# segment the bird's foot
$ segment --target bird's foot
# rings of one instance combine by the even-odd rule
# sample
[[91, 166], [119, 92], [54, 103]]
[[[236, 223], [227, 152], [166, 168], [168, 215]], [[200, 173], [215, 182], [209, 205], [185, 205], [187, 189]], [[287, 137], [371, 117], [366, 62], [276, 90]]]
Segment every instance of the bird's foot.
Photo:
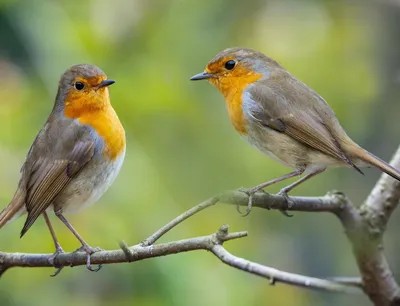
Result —
[[[277, 195], [283, 196], [285, 199], [287, 204], [287, 208], [289, 209], [294, 205], [294, 201], [289, 197], [286, 189], [284, 188], [277, 193]], [[293, 217], [293, 215], [288, 213], [287, 210], [280, 210], [281, 213], [287, 217]]]
[[252, 209], [253, 201], [254, 194], [262, 189], [259, 188], [259, 186], [255, 186], [257, 187], [249, 188], [240, 188], [239, 191], [245, 193], [249, 196], [248, 203], [246, 210], [247, 211], [243, 213], [240, 209], [240, 205], [236, 205], [236, 208], [238, 212], [243, 216], [241, 217], [245, 217], [249, 215]]
[[55, 269], [56, 267], [56, 271], [52, 274], [49, 276], [53, 277], [57, 276], [62, 270], [65, 267], [63, 266], [58, 266], [54, 264], [54, 261], [56, 257], [60, 254], [65, 253], [61, 246], [59, 245], [56, 246], [56, 251], [49, 257], [48, 261]]
[[91, 271], [92, 272], [97, 272], [101, 269], [103, 265], [101, 264], [99, 264], [97, 268], [93, 268], [91, 265], [91, 255], [97, 252], [102, 251], [104, 250], [98, 247], [94, 248], [93, 248], [86, 244], [84, 245], [83, 245], [78, 249], [74, 252], [84, 252], [87, 254], [86, 265], [87, 270]]

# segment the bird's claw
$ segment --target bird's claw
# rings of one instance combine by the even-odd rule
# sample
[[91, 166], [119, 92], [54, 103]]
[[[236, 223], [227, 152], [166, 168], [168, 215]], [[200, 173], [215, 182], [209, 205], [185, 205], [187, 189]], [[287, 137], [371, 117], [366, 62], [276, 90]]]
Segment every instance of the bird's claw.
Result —
[[86, 265], [87, 270], [91, 271], [92, 272], [97, 272], [101, 269], [103, 265], [101, 264], [99, 264], [97, 268], [93, 268], [91, 265], [91, 255], [95, 253], [104, 250], [98, 247], [94, 248], [93, 248], [87, 245], [82, 245], [80, 248], [75, 251], [76, 252], [84, 252], [87, 254]]
[[60, 267], [56, 267], [55, 266], [56, 270], [52, 275], [51, 273], [50, 277], [54, 277], [58, 275], [59, 275], [59, 274], [62, 270], [64, 267], [65, 266], [58, 266]]
[[62, 270], [65, 267], [63, 266], [58, 266], [54, 264], [54, 261], [56, 257], [60, 254], [64, 253], [63, 249], [59, 246], [55, 249], [57, 250], [49, 257], [48, 261], [55, 269], [56, 267], [56, 271], [52, 274], [49, 276], [53, 277], [57, 276]]
[[[294, 203], [294, 202], [288, 195], [286, 190], [284, 188], [277, 193], [277, 195], [283, 196], [285, 199], [287, 204], [287, 208], [289, 209], [293, 207]], [[281, 213], [287, 217], [293, 217], [293, 215], [288, 213], [287, 210], [280, 210]]]
[[96, 269], [91, 266], [90, 260], [90, 256], [88, 253], [87, 257], [86, 266], [87, 270], [88, 270], [92, 272], [98, 272], [103, 266], [103, 264], [99, 264]]
[[247, 211], [243, 213], [240, 209], [240, 205], [236, 205], [236, 208], [238, 212], [243, 216], [241, 217], [245, 217], [249, 215], [252, 209], [253, 201], [253, 197], [256, 192], [261, 191], [257, 188], [258, 189], [252, 188], [240, 188], [239, 191], [247, 194], [249, 198], [248, 200], [248, 204], [246, 210]]

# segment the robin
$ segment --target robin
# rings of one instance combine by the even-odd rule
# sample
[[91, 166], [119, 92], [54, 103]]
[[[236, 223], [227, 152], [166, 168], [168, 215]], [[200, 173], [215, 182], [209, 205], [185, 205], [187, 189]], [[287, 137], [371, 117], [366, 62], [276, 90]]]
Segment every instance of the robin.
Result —
[[124, 160], [126, 144], [124, 129], [110, 102], [108, 87], [116, 81], [107, 78], [104, 72], [98, 67], [86, 64], [72, 66], [61, 77], [53, 109], [44, 125], [38, 134], [29, 151], [21, 170], [21, 175], [18, 187], [13, 198], [0, 214], [0, 228], [9, 221], [22, 214], [27, 212], [27, 217], [21, 232], [21, 238], [42, 214], [52, 236], [56, 250], [51, 260], [64, 251], [58, 241], [47, 213], [52, 209], [55, 214], [68, 228], [82, 244], [82, 250], [87, 253], [87, 260], [86, 265], [89, 270], [94, 271], [90, 264], [90, 257], [97, 249], [90, 247], [66, 219], [64, 213], [77, 211], [97, 201], [114, 181], [119, 172]]
[[285, 196], [289, 209], [293, 203], [288, 196], [288, 192], [310, 178], [324, 171], [327, 167], [340, 166], [348, 166], [363, 174], [359, 167], [373, 166], [400, 181], [400, 172], [385, 162], [359, 146], [349, 137], [341, 126], [333, 111], [324, 99], [306, 85], [293, 76], [274, 60], [259, 52], [244, 48], [230, 48], [221, 52], [211, 59], [203, 72], [193, 76], [191, 80], [207, 80], [221, 92], [225, 99], [229, 116], [236, 131], [252, 145], [259, 149], [262, 153], [295, 170], [294, 171], [246, 190], [249, 200], [246, 215], [251, 211], [253, 195], [264, 188], [281, 181], [304, 174], [300, 179], [280, 190], [279, 195]]

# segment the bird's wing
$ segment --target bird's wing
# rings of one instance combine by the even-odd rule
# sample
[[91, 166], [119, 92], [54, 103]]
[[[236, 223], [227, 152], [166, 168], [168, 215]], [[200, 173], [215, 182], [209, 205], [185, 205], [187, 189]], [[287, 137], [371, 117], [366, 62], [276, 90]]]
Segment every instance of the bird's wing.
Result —
[[343, 161], [360, 172], [361, 172], [353, 163], [341, 148], [340, 144], [331, 131], [331, 127], [334, 126], [330, 121], [335, 120], [334, 113], [322, 98], [304, 84], [287, 73], [282, 71], [282, 75], [275, 76], [270, 80], [259, 82], [249, 90], [250, 97], [252, 104], [248, 109], [249, 114], [263, 126], [267, 127], [286, 134], [299, 142], [339, 160]]
[[22, 170], [24, 178], [26, 194], [25, 203], [28, 215], [25, 223], [20, 235], [23, 236], [36, 220], [49, 206], [58, 195], [92, 158], [94, 154], [95, 142], [85, 138], [76, 136], [87, 134], [84, 130], [80, 131], [78, 126], [73, 127], [72, 125], [64, 124], [63, 129], [57, 129], [57, 133], [52, 133], [44, 128], [36, 139], [29, 152], [27, 159]]

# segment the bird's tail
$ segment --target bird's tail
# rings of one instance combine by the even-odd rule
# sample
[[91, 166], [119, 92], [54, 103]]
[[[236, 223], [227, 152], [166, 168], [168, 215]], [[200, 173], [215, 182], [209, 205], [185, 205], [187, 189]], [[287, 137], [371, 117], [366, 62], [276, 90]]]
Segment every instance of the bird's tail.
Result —
[[12, 220], [13, 218], [17, 217], [23, 212], [25, 208], [24, 203], [24, 195], [22, 191], [21, 191], [19, 187], [16, 193], [11, 201], [0, 213], [0, 228], [2, 228], [7, 222]]
[[357, 146], [354, 146], [351, 153], [357, 158], [364, 162], [377, 168], [394, 178], [400, 181], [400, 171], [396, 169], [384, 161], [377, 157], [371, 153]]

